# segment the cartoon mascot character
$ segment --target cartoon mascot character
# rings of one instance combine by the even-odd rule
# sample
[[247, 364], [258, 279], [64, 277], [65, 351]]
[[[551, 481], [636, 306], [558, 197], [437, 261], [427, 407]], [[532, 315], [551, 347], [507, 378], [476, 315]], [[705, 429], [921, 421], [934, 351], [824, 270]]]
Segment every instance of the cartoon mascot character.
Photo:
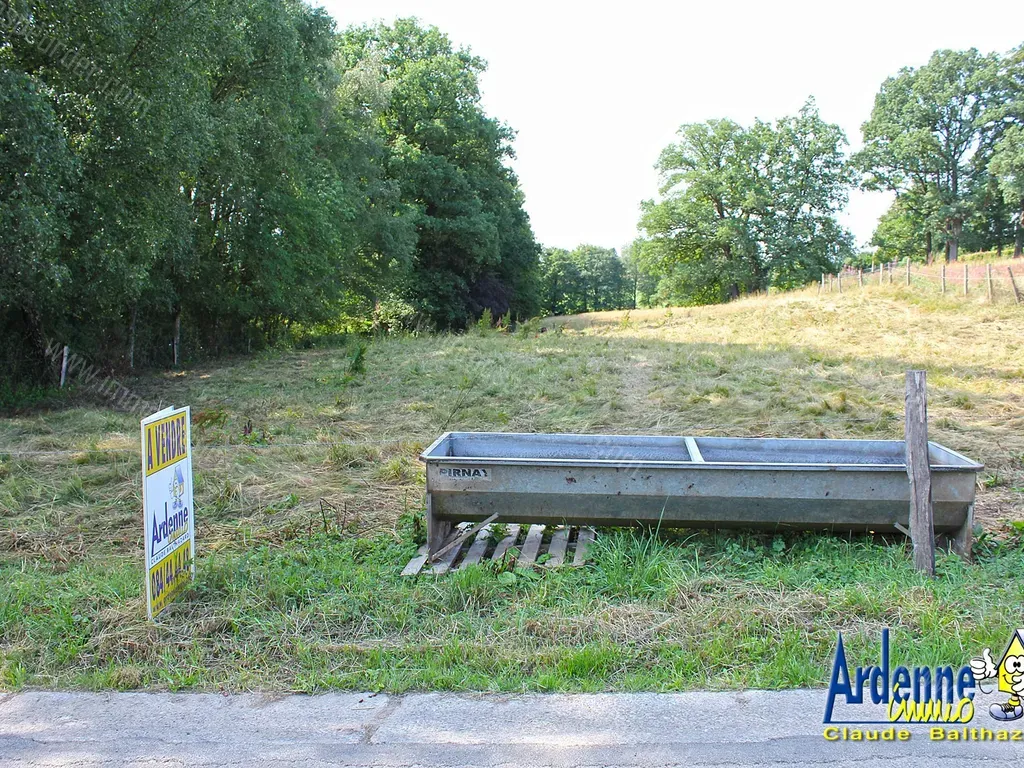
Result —
[[185, 491], [185, 487], [184, 478], [180, 466], [175, 468], [169, 488], [169, 491], [172, 498], [172, 509], [176, 511], [182, 508]]
[[973, 658], [970, 662], [972, 673], [977, 683], [997, 678], [999, 691], [1010, 694], [1006, 703], [998, 703], [990, 705], [990, 714], [992, 718], [1002, 721], [1011, 721], [1024, 717], [1024, 707], [1021, 700], [1024, 695], [1024, 629], [1016, 629], [998, 665], [993, 663], [990, 649], [984, 649], [982, 657]]

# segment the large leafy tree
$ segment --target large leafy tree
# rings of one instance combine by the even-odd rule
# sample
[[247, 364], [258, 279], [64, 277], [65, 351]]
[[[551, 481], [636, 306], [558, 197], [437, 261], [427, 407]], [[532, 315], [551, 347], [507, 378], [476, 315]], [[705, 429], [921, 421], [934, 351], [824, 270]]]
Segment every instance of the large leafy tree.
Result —
[[362, 192], [358, 180], [338, 159], [336, 135], [345, 133], [337, 106], [334, 30], [328, 16], [296, 0], [197, 3], [184, 0], [145, 0], [129, 4], [100, 0], [21, 0], [2, 9], [29, 30], [27, 34], [10, 34], [2, 48], [6, 68], [23, 72], [48, 99], [78, 171], [74, 187], [75, 204], [55, 257], [66, 274], [64, 304], [42, 318], [43, 330], [106, 362], [132, 362], [137, 344], [163, 363], [174, 329], [185, 326], [194, 350], [266, 336], [285, 322], [323, 318], [335, 309], [355, 247], [348, 222]]
[[1005, 204], [1012, 213], [1014, 228], [1014, 257], [1024, 256], [1024, 44], [1006, 56], [1002, 64], [999, 80], [1001, 100], [990, 111], [993, 127], [992, 154], [988, 169]]
[[852, 250], [852, 236], [838, 224], [836, 216], [848, 200], [848, 191], [853, 179], [844, 154], [847, 141], [841, 128], [821, 120], [812, 100], [803, 107], [798, 115], [781, 119], [772, 127], [760, 122], [755, 128], [761, 153], [757, 167], [759, 175], [758, 193], [760, 197], [751, 217], [757, 240], [762, 246], [763, 262], [767, 275], [761, 287], [793, 288], [816, 278], [828, 267], [843, 260]]
[[684, 125], [679, 130], [679, 141], [664, 150], [657, 165], [662, 177], [662, 202], [644, 202], [641, 225], [652, 241], [647, 253], [661, 263], [661, 273], [674, 276], [690, 299], [698, 303], [722, 300], [727, 295], [735, 298], [743, 290], [752, 290], [764, 279], [764, 271], [749, 222], [751, 213], [746, 204], [756, 200], [753, 158], [758, 154], [756, 136], [730, 120], [713, 120], [705, 123]]
[[[348, 87], [333, 63], [335, 44], [333, 23], [325, 13], [298, 2], [251, 1], [251, 5], [231, 6], [213, 38], [217, 74], [201, 102], [208, 134], [198, 161], [182, 178], [193, 227], [187, 269], [167, 271], [178, 309], [195, 316], [215, 306], [219, 325], [238, 342], [255, 331], [271, 335], [295, 320], [321, 321], [330, 319], [353, 290], [364, 295], [366, 305], [375, 297], [365, 278], [375, 264], [403, 258], [411, 240], [396, 229], [393, 237], [370, 240], [367, 213], [377, 207], [396, 215], [395, 198], [380, 181], [382, 161], [371, 136], [364, 141], [357, 128], [358, 88]], [[377, 215], [374, 225], [387, 220]]]
[[[44, 318], [61, 309], [68, 297], [70, 275], [68, 267], [60, 258], [61, 244], [70, 231], [69, 215], [74, 203], [73, 185], [77, 174], [77, 166], [50, 102], [37, 80], [20, 72], [0, 71], [0, 255], [0, 319], [6, 318], [12, 328], [17, 328], [36, 350], [44, 344]], [[39, 355], [24, 356], [25, 350], [15, 348], [16, 334], [5, 335], [0, 352], [8, 358], [8, 368], [36, 370]]]
[[651, 307], [657, 300], [659, 277], [656, 267], [649, 263], [645, 249], [647, 244], [645, 240], [639, 237], [623, 249], [622, 258], [626, 276], [626, 296], [628, 300], [628, 307], [632, 308], [641, 307]]
[[834, 268], [851, 249], [850, 237], [834, 218], [845, 202], [851, 178], [844, 159], [845, 136], [839, 128], [823, 121], [810, 100], [797, 116], [746, 128], [726, 119], [682, 126], [678, 141], [664, 150], [657, 165], [662, 177], [661, 200], [644, 202], [641, 226], [649, 237], [643, 247], [644, 261], [662, 275], [662, 300], [690, 303], [708, 303], [736, 297], [745, 292], [803, 284]]
[[586, 244], [578, 246], [569, 256], [577, 266], [581, 279], [583, 311], [600, 311], [620, 308], [627, 303], [626, 279], [624, 265], [615, 250]]
[[415, 20], [403, 19], [394, 24], [350, 29], [343, 35], [341, 49], [345, 68], [353, 68], [370, 57], [379, 62], [380, 77], [390, 84], [389, 99], [378, 120], [389, 148], [387, 161], [388, 175], [400, 183], [402, 201], [415, 209], [417, 240], [406, 292], [416, 307], [438, 327], [462, 327], [485, 308], [496, 314], [528, 315], [536, 311], [535, 274], [538, 253], [517, 180], [510, 168], [512, 132], [508, 127], [485, 114], [480, 104], [479, 78], [485, 63], [466, 49], [456, 50], [446, 36], [434, 27], [423, 28]]
[[1015, 126], [1009, 128], [996, 146], [990, 166], [1006, 205], [1014, 212], [1014, 257], [1020, 257], [1024, 251], [1024, 126]]
[[[987, 115], [999, 93], [998, 56], [982, 56], [976, 49], [965, 51], [940, 50], [935, 52], [927, 64], [916, 69], [906, 68], [884, 82], [876, 98], [870, 119], [863, 126], [864, 149], [855, 156], [856, 165], [865, 173], [865, 187], [891, 190], [900, 195], [912, 194], [920, 203], [925, 221], [940, 226], [948, 247], [948, 259], [956, 261], [965, 223], [975, 211], [978, 183], [985, 166], [976, 156], [982, 151], [986, 134]], [[931, 242], [926, 245], [927, 255], [931, 259]]]
[[880, 219], [870, 243], [877, 248], [877, 256], [882, 262], [911, 260], [923, 260], [925, 256], [921, 246], [923, 241], [926, 225], [916, 208], [909, 204], [910, 195], [898, 198]]

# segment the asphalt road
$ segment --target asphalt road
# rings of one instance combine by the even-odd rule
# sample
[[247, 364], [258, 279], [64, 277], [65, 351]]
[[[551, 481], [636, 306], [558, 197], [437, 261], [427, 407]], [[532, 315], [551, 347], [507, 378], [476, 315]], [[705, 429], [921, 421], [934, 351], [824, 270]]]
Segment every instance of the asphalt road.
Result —
[[[908, 741], [830, 742], [823, 736], [824, 691], [763, 692], [734, 693], [535, 695], [526, 696], [427, 694], [398, 696], [340, 693], [311, 696], [116, 693], [104, 694], [37, 692], [0, 695], [0, 767], [31, 766], [260, 766], [297, 765], [386, 766], [754, 766], [786, 764], [810, 766], [967, 766], [985, 761], [1020, 762], [1024, 757], [1024, 742], [932, 741], [927, 726], [912, 726]], [[973, 727], [997, 728], [980, 696]]]

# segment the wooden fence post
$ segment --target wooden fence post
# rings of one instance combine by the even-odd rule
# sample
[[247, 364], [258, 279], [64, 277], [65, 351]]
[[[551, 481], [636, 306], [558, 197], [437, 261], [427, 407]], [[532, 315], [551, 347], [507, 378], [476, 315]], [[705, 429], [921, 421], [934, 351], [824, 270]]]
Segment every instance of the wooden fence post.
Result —
[[941, 266], [941, 293], [944, 295], [946, 291], [946, 266], [944, 262]]
[[905, 419], [906, 464], [910, 487], [910, 511], [909, 520], [915, 568], [931, 575], [935, 574], [934, 537], [934, 525], [927, 425], [926, 371], [909, 369], [906, 373]]
[[1016, 303], [1020, 304], [1022, 300], [1021, 298], [1021, 294], [1017, 287], [1014, 275], [1010, 266], [1007, 266], [1007, 268], [1011, 286], [1013, 291]]
[[932, 470], [928, 456], [928, 402], [927, 379], [924, 371], [906, 371], [906, 401], [903, 421], [906, 440], [906, 472], [910, 482], [910, 541], [913, 546], [913, 567], [935, 576], [935, 521], [932, 506]]
[[992, 268], [991, 264], [986, 264], [987, 288], [987, 296], [990, 303], [993, 299], [993, 283]]
[[907, 259], [906, 278], [906, 285], [909, 287], [911, 283], [911, 262], [909, 258]]
[[863, 274], [863, 270], [861, 267], [858, 271], [858, 277], [859, 287], [863, 288], [864, 284]]
[[837, 273], [837, 279], [838, 291], [841, 295], [843, 291], [842, 288], [842, 273], [841, 271]]
[[969, 292], [969, 282], [968, 265], [965, 263], [963, 267], [963, 283], [964, 295], [967, 296]]

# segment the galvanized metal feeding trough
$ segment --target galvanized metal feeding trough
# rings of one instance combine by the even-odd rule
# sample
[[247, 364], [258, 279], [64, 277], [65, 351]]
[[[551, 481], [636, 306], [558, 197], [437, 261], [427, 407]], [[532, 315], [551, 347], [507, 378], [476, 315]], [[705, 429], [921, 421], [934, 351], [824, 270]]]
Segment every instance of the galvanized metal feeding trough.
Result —
[[[661, 524], [665, 527], [783, 529], [870, 532], [908, 532], [910, 492], [903, 441], [582, 435], [449, 432], [437, 439], [419, 458], [426, 463], [428, 559], [450, 545], [454, 523], [492, 521], [534, 524], [605, 525]], [[928, 442], [935, 533], [949, 535], [956, 550], [969, 550], [977, 474], [984, 466], [940, 445]]]

